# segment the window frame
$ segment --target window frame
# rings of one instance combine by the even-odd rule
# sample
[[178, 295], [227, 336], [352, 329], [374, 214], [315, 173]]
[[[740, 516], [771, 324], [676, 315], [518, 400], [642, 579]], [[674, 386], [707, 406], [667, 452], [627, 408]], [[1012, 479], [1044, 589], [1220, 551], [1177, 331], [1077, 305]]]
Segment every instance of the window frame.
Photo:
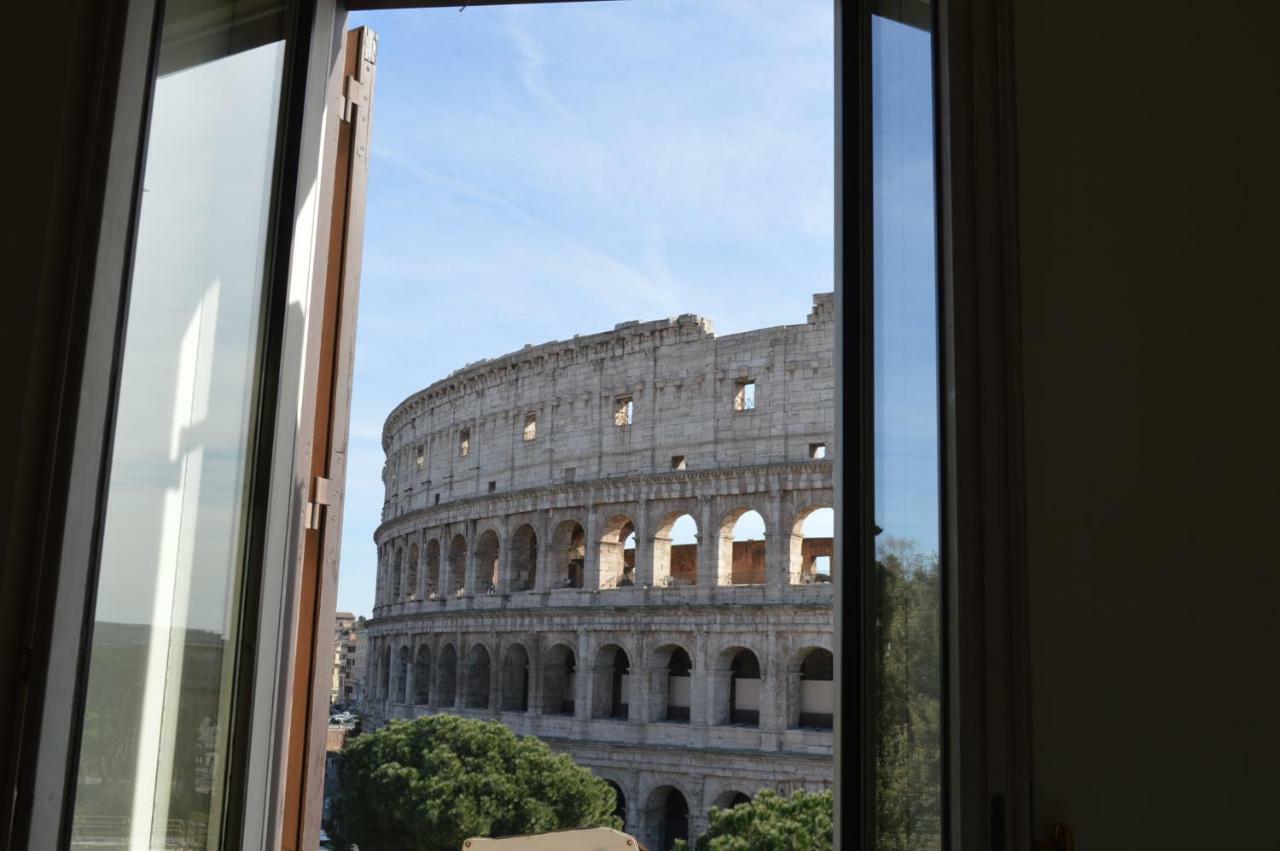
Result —
[[[837, 244], [835, 302], [837, 343], [858, 339], [860, 346], [837, 346], [835, 464], [836, 546], [864, 564], [873, 556], [870, 485], [851, 476], [871, 462], [871, 400], [843, 393], [871, 373], [870, 251], [869, 26], [871, 12], [931, 16], [934, 35], [937, 159], [944, 626], [944, 842], [949, 847], [1020, 847], [1030, 843], [1029, 742], [1026, 630], [1016, 220], [1009, 0], [881, 0], [834, 0], [836, 11]], [[113, 0], [99, 87], [104, 99], [84, 148], [93, 159], [86, 207], [76, 221], [81, 257], [74, 284], [85, 297], [70, 310], [76, 338], [61, 372], [56, 417], [66, 425], [54, 451], [55, 476], [44, 519], [39, 577], [23, 604], [36, 613], [18, 754], [3, 790], [15, 806], [0, 824], [0, 838], [19, 848], [33, 837], [58, 837], [58, 848], [69, 845], [79, 721], [84, 705], [84, 652], [90, 643], [95, 578], [148, 121], [161, 5], [157, 0]], [[310, 396], [305, 294], [323, 274], [328, 237], [326, 182], [335, 156], [325, 112], [341, 81], [335, 70], [349, 10], [457, 5], [457, 0], [424, 2], [291, 2], [268, 260], [267, 348], [262, 360], [248, 555], [255, 579], [244, 601], [226, 836], [247, 847], [279, 845], [278, 794], [287, 743], [292, 624], [308, 614], [296, 608], [297, 547], [307, 467], [298, 447], [302, 425], [288, 415]], [[862, 744], [871, 744], [870, 571], [836, 570], [836, 710], [837, 842], [872, 848], [874, 763], [856, 758]], [[470, 0], [473, 6], [561, 0]], [[845, 620], [853, 612], [864, 613], [856, 633]], [[866, 574], [860, 582], [840, 582], [849, 573]]]

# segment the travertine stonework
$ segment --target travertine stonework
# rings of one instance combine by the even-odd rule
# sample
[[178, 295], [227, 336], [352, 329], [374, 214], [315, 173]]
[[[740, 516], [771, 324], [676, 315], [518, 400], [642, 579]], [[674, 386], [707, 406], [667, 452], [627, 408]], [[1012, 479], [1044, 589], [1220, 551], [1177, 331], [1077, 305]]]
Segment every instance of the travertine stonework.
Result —
[[[833, 358], [832, 296], [820, 293], [806, 322], [717, 337], [709, 321], [695, 316], [617, 326], [613, 331], [539, 345], [467, 366], [407, 399], [390, 414], [384, 429], [386, 499], [375, 539], [380, 557], [374, 617], [369, 623], [368, 723], [444, 711], [500, 720], [518, 732], [538, 735], [617, 785], [625, 802], [626, 827], [652, 847], [664, 846], [673, 788], [687, 801], [691, 837], [705, 829], [707, 810], [764, 789], [826, 788], [831, 776], [830, 701], [831, 589], [815, 560], [832, 554], [830, 538], [802, 540], [804, 518], [832, 502]], [[733, 542], [733, 524], [750, 509], [759, 512], [766, 525], [765, 542]], [[697, 544], [672, 544], [671, 524], [685, 513], [698, 525]]]

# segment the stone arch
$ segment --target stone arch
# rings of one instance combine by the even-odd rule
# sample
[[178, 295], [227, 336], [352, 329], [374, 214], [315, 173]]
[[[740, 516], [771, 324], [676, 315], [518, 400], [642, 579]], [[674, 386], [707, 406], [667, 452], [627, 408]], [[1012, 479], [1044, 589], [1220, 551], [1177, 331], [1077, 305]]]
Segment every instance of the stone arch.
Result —
[[545, 652], [542, 674], [543, 692], [543, 715], [574, 715], [577, 671], [576, 673], [576, 656], [572, 648], [566, 644], [560, 643], [554, 645]]
[[446, 589], [446, 594], [457, 595], [465, 592], [467, 546], [465, 537], [460, 533], [455, 535], [450, 539], [448, 555], [448, 581]]
[[418, 542], [415, 542], [410, 545], [407, 567], [406, 586], [406, 597], [410, 600], [418, 599], [419, 569], [419, 559], [420, 551]]
[[500, 543], [498, 533], [492, 529], [486, 529], [477, 536], [476, 541], [474, 555], [476, 562], [476, 593], [492, 593], [497, 590], [497, 586], [500, 555]]
[[834, 659], [830, 649], [818, 646], [806, 646], [791, 655], [786, 666], [787, 720], [789, 728], [833, 730], [834, 696]]
[[740, 791], [729, 789], [720, 792], [713, 800], [712, 807], [723, 810], [731, 809], [742, 804], [749, 804], [752, 800], [752, 796]]
[[715, 675], [712, 680], [713, 687], [712, 704], [712, 723], [722, 725], [759, 726], [762, 691], [762, 668], [757, 654], [748, 647], [737, 645], [727, 648], [717, 655], [715, 662]]
[[693, 674], [692, 658], [686, 648], [677, 643], [661, 645], [650, 655], [649, 674], [649, 702], [647, 720], [653, 722], [689, 723], [691, 717], [691, 706]]
[[598, 543], [599, 587], [603, 589], [631, 586], [635, 585], [635, 549], [634, 538], [636, 526], [631, 517], [623, 513], [616, 513], [605, 522], [603, 532]]
[[400, 704], [407, 704], [409, 696], [407, 690], [410, 671], [412, 663], [412, 652], [407, 645], [403, 645], [398, 649], [394, 674], [394, 687], [393, 702]]
[[392, 574], [392, 589], [391, 598], [392, 602], [398, 602], [401, 598], [401, 590], [402, 584], [404, 552], [403, 547], [397, 546], [395, 550]]
[[466, 676], [463, 688], [463, 708], [478, 709], [489, 709], [491, 701], [490, 687], [492, 670], [491, 656], [488, 649], [484, 644], [478, 643], [471, 648], [466, 661]]
[[790, 536], [787, 548], [788, 558], [788, 581], [792, 584], [807, 584], [830, 581], [833, 564], [833, 538], [832, 534], [818, 535], [817, 531], [834, 530], [834, 511], [828, 503], [819, 502], [808, 505], [796, 513], [791, 524]]
[[767, 526], [764, 513], [749, 505], [739, 505], [722, 516], [717, 536], [717, 585], [765, 584], [765, 575]]
[[510, 542], [510, 558], [511, 568], [510, 591], [532, 591], [536, 589], [537, 576], [538, 540], [535, 530], [530, 524], [526, 523], [519, 526], [512, 535]]
[[432, 537], [426, 544], [424, 548], [424, 596], [428, 599], [435, 599], [442, 592], [442, 586], [440, 573], [441, 557], [441, 547], [438, 538]]
[[508, 646], [503, 656], [499, 690], [499, 709], [503, 711], [526, 712], [529, 707], [530, 661], [528, 652], [522, 644], [514, 643]]
[[452, 707], [456, 705], [457, 689], [457, 675], [458, 659], [456, 647], [451, 643], [447, 643], [440, 650], [437, 666], [436, 683], [436, 702], [439, 707]]
[[549, 558], [551, 588], [583, 588], [586, 538], [585, 528], [577, 520], [567, 519], [557, 525], [552, 536]]
[[630, 658], [624, 649], [616, 644], [606, 644], [597, 651], [593, 670], [592, 693], [592, 718], [610, 718], [624, 720], [629, 717], [629, 699], [631, 688], [631, 665]]
[[414, 681], [414, 695], [413, 704], [418, 705], [426, 705], [430, 702], [431, 684], [431, 649], [426, 643], [418, 647], [415, 661], [413, 681]]
[[644, 811], [644, 817], [655, 851], [671, 851], [677, 840], [688, 840], [690, 809], [688, 796], [676, 785], [661, 785], [653, 789], [649, 794]]
[[[665, 514], [655, 526], [655, 531], [652, 539], [653, 579], [655, 586], [696, 585], [698, 580], [698, 562], [700, 542], [700, 532], [696, 518], [691, 512], [678, 508]], [[694, 543], [678, 542], [673, 540], [673, 531], [679, 533], [680, 527], [690, 526], [693, 530]]]
[[627, 829], [626, 806], [626, 800], [625, 795], [620, 785], [614, 781], [609, 779], [605, 779], [605, 783], [613, 790], [615, 797], [615, 803], [613, 815], [618, 818], [621, 823], [621, 828], [624, 833]]

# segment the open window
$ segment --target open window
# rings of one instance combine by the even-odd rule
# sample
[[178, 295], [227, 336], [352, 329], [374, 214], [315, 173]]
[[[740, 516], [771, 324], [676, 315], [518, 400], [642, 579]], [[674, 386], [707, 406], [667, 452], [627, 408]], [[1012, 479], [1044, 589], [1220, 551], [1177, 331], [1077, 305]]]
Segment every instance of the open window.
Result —
[[[268, 819], [290, 847], [316, 846], [328, 688], [319, 688], [331, 664], [326, 615], [334, 609], [338, 545], [345, 508], [345, 473], [352, 364], [370, 144], [370, 121], [378, 47], [377, 37], [367, 28], [334, 38], [343, 21], [342, 9], [332, 16], [322, 10], [316, 33], [287, 32], [301, 43], [285, 45], [285, 31], [294, 17], [272, 15], [269, 22], [237, 26], [237, 34], [201, 40], [174, 36], [168, 43], [160, 39], [162, 85], [157, 86], [151, 147], [188, 132], [165, 111], [181, 101], [181, 70], [212, 44], [234, 44], [227, 57], [233, 64], [259, 63], [242, 74], [254, 84], [245, 88], [261, 101], [230, 97], [221, 105], [227, 118], [245, 119], [250, 106], [264, 131], [254, 137], [254, 162], [271, 164], [258, 172], [253, 194], [238, 196], [254, 203], [238, 212], [266, 217], [248, 222], [240, 247], [255, 266], [243, 278], [256, 282], [249, 292], [234, 292], [229, 282], [209, 275], [203, 286], [183, 295], [182, 323], [152, 331], [174, 335], [172, 364], [182, 379], [173, 383], [172, 409], [182, 411], [180, 423], [153, 446], [169, 483], [178, 482], [172, 498], [161, 492], [155, 517], [182, 518], [200, 507], [197, 479], [211, 462], [199, 452], [211, 418], [235, 415], [242, 476], [230, 490], [245, 497], [245, 505], [235, 506], [225, 540], [243, 548], [227, 555], [220, 576], [226, 616], [217, 640], [207, 644], [195, 620], [171, 617], [147, 624], [151, 631], [187, 630], [183, 640], [162, 648], [151, 637], [141, 643], [101, 625], [96, 637], [101, 647], [148, 646], [159, 662], [147, 667], [138, 693], [149, 696], [140, 711], [152, 713], [162, 734], [139, 753], [159, 766], [154, 789], [142, 789], [137, 795], [154, 800], [176, 766], [159, 763], [179, 732], [169, 726], [161, 697], [167, 688], [183, 688], [183, 677], [212, 672], [221, 689], [205, 714], [217, 721], [212, 747], [200, 759], [201, 770], [233, 772], [207, 780], [209, 785], [229, 789], [234, 775], [236, 799], [279, 803], [270, 814], [231, 803], [230, 829], [251, 837], [256, 817], [264, 836]], [[380, 599], [404, 612], [427, 603], [453, 604], [438, 598], [473, 595], [491, 590], [539, 591], [539, 585], [566, 606], [598, 589], [607, 572], [621, 596], [652, 592], [681, 605], [708, 605], [723, 590], [780, 595], [792, 593], [791, 585], [838, 585], [841, 571], [823, 565], [838, 564], [835, 546], [825, 555], [796, 544], [796, 518], [803, 507], [779, 499], [760, 506], [770, 529], [767, 536], [743, 539], [751, 558], [737, 560], [733, 541], [724, 542], [723, 510], [734, 507], [718, 501], [686, 498], [679, 489], [703, 474], [704, 454], [694, 443], [677, 446], [694, 454], [697, 469], [681, 476], [655, 476], [675, 488], [662, 496], [668, 504], [627, 506], [629, 524], [607, 529], [613, 510], [576, 517], [564, 513], [542, 518], [546, 525], [527, 524], [527, 532], [470, 528], [461, 520], [442, 525], [431, 538], [386, 551]], [[571, 645], [557, 642], [546, 666], [540, 653], [497, 654], [481, 643], [459, 643], [437, 643], [438, 654], [407, 641], [383, 647], [371, 660], [373, 692], [383, 701], [403, 706], [425, 705], [522, 712], [530, 706], [580, 712], [584, 721], [652, 717], [655, 713], [654, 670], [636, 668], [621, 646], [608, 645], [589, 658], [577, 659]], [[667, 721], [683, 722], [680, 716], [700, 708], [697, 683], [681, 681], [707, 677], [702, 707], [711, 724], [749, 729], [720, 731], [739, 738], [765, 721], [776, 724], [787, 703], [780, 691], [784, 677], [769, 654], [734, 645], [732, 655], [690, 657], [692, 648], [673, 651], [656, 673], [668, 690], [658, 709]], [[419, 477], [408, 473], [429, 471], [436, 484], [417, 495], [418, 503], [405, 499], [382, 518], [386, 524], [439, 505], [464, 489], [468, 498], [495, 493], [498, 480], [477, 469], [491, 445], [504, 441], [518, 444], [507, 407], [500, 430], [476, 425], [426, 438], [427, 442], [396, 444], [396, 463], [387, 469], [386, 481], [394, 495], [402, 485], [419, 485]], [[730, 419], [738, 429], [769, 428], [767, 417], [783, 406], [783, 379], [762, 366], [748, 376], [732, 373], [709, 376], [708, 417]], [[874, 558], [871, 516], [845, 518], [851, 541], [865, 545], [866, 552], [854, 551], [852, 577], [874, 576], [876, 570], [902, 578], [900, 600], [923, 598], [929, 578], [937, 575], [937, 564], [885, 543]], [[847, 168], [839, 174], [849, 183], [840, 187], [847, 263], [842, 267], [845, 306], [862, 303], [854, 295], [869, 270], [866, 221], [848, 213], [870, 202], [870, 188], [856, 183], [866, 175], [862, 169]], [[237, 387], [238, 396], [229, 407], [219, 405], [213, 394], [223, 389], [209, 365], [217, 362], [221, 318], [233, 307], [241, 312], [236, 327], [245, 333], [235, 351], [251, 353], [251, 363], [241, 363], [236, 375], [252, 377]], [[825, 683], [864, 669], [844, 666], [843, 648], [856, 646], [866, 653], [883, 652], [882, 661], [897, 651], [868, 633], [869, 642], [836, 635], [834, 661], [824, 666], [822, 658], [799, 662], [797, 682]], [[851, 467], [836, 469], [836, 505], [839, 509], [843, 477], [870, 476], [875, 458], [868, 448], [874, 444], [871, 421], [844, 425], [840, 453]], [[636, 810], [655, 813], [665, 837], [687, 833], [690, 812], [686, 795], [672, 787], [636, 800]], [[596, 389], [590, 397], [586, 417], [608, 429], [611, 398], [613, 428], [634, 424], [634, 397]], [[661, 400], [643, 394], [645, 415], [639, 432], [616, 435], [621, 444], [650, 429], [660, 405], [688, 404], [696, 384], [674, 379]], [[189, 535], [190, 525], [165, 521], [178, 537], [155, 539], [173, 549], [168, 564], [183, 567], [191, 553], [201, 552]], [[207, 580], [207, 574], [181, 569], [165, 572], [162, 592], [178, 600], [193, 589], [187, 582]], [[557, 486], [570, 491], [597, 472], [597, 467], [562, 465], [558, 459], [547, 462], [549, 469], [561, 472]], [[527, 413], [519, 436], [526, 441], [551, 439], [562, 421], [548, 412], [545, 433], [539, 437], [537, 415]], [[837, 589], [839, 604], [863, 607], [846, 614], [854, 623], [874, 610], [872, 601], [845, 586]], [[751, 417], [731, 416], [725, 409], [726, 379], [733, 384], [733, 413], [757, 410], [757, 376], [769, 387], [766, 409]], [[685, 469], [684, 456], [660, 452], [653, 454], [643, 475]], [[794, 703], [810, 723], [800, 727], [821, 729], [821, 696]], [[833, 726], [843, 717], [839, 694], [861, 694], [862, 682], [844, 683], [848, 688], [834, 687]], [[289, 301], [290, 286], [304, 290], [308, 273], [317, 276], [304, 309]], [[866, 348], [867, 362], [846, 372], [844, 380], [855, 382], [870, 375], [871, 341], [858, 341]], [[779, 354], [778, 371], [813, 369], [809, 363]], [[161, 674], [163, 658], [184, 656], [188, 669]], [[92, 699], [104, 683], [90, 662], [86, 690]], [[840, 782], [856, 783], [857, 769], [848, 759], [840, 763]], [[848, 741], [865, 756], [873, 752], [859, 731], [850, 730]], [[766, 567], [770, 553], [785, 567], [772, 587]], [[832, 315], [833, 300], [815, 303], [813, 322]], [[805, 437], [789, 444], [785, 450], [793, 460], [804, 458]], [[168, 824], [160, 807], [148, 811], [149, 826]], [[109, 591], [110, 559], [104, 558], [99, 589]], [[810, 445], [808, 461], [826, 458], [825, 443]], [[581, 690], [589, 705], [579, 706], [575, 697], [579, 687], [577, 663], [584, 665]], [[129, 422], [122, 405], [116, 433], [127, 437]], [[144, 207], [139, 233], [147, 238], [152, 221]], [[464, 483], [453, 475], [454, 465], [476, 474]], [[869, 148], [846, 139], [850, 151], [869, 157]], [[131, 346], [144, 339], [142, 323], [132, 328]], [[300, 374], [305, 376], [297, 391], [280, 388]], [[649, 703], [631, 713], [632, 694], [640, 702], [642, 692]], [[872, 791], [850, 786], [863, 801], [875, 798]], [[751, 561], [761, 552], [767, 561], [763, 572]], [[264, 738], [279, 748], [249, 748]], [[213, 109], [208, 125], [223, 133], [213, 118], [224, 114]], [[648, 657], [643, 647], [635, 647], [637, 664]], [[163, 160], [152, 155], [147, 168], [159, 168]], [[855, 122], [865, 116], [853, 109], [846, 120]], [[312, 70], [304, 67], [308, 52], [315, 53]], [[318, 164], [322, 171], [318, 176], [301, 172]], [[145, 269], [148, 257], [140, 250], [138, 268]], [[190, 52], [185, 61], [164, 51]], [[276, 645], [263, 639], [270, 635], [285, 636]], [[180, 186], [182, 169], [170, 164]], [[267, 694], [282, 699], [264, 707]], [[856, 15], [851, 5], [842, 4], [846, 16]], [[824, 465], [805, 464], [809, 475]], [[305, 230], [314, 245], [296, 235]], [[122, 451], [127, 441], [118, 438], [116, 449]], [[812, 686], [807, 691], [821, 694], [823, 686]], [[91, 758], [80, 763], [88, 771], [93, 764]], [[896, 532], [896, 517], [885, 528]], [[849, 44], [865, 45], [850, 34]], [[230, 211], [218, 219], [236, 220]], [[635, 383], [605, 385], [632, 388]], [[276, 140], [276, 127], [287, 137]], [[268, 563], [277, 573], [266, 576]], [[126, 351], [125, 376], [131, 362]], [[833, 680], [821, 679], [831, 669]], [[437, 471], [437, 461], [449, 467]]]

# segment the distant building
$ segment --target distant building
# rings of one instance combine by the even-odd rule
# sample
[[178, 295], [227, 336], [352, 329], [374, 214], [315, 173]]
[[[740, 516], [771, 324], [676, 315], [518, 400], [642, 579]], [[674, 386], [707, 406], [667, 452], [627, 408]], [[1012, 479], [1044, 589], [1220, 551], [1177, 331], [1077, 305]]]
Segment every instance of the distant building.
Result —
[[[833, 294], [822, 293], [805, 322], [717, 337], [708, 319], [687, 315], [539, 345], [465, 367], [400, 403], [386, 421], [383, 522], [374, 535], [379, 555], [364, 723], [373, 730], [394, 719], [442, 713], [500, 721], [519, 733], [536, 735], [613, 785], [626, 830], [654, 849], [703, 833], [710, 808], [731, 806], [764, 790], [826, 789], [833, 779], [832, 533], [806, 533], [808, 517], [833, 505]], [[737, 539], [735, 527], [749, 511], [758, 515], [764, 539]], [[691, 539], [675, 541], [678, 523], [693, 530]]]
[[334, 669], [330, 703], [349, 707], [363, 699], [363, 674], [367, 643], [367, 633], [363, 617], [356, 618], [348, 613], [339, 613], [337, 617], [339, 626], [335, 635], [334, 650]]
[[352, 699], [352, 694], [348, 689], [346, 672], [350, 666], [347, 660], [349, 655], [354, 653], [354, 640], [350, 634], [357, 620], [355, 615], [349, 612], [337, 612], [335, 616], [335, 629], [333, 645], [333, 664], [332, 668], [330, 705], [347, 702]]

